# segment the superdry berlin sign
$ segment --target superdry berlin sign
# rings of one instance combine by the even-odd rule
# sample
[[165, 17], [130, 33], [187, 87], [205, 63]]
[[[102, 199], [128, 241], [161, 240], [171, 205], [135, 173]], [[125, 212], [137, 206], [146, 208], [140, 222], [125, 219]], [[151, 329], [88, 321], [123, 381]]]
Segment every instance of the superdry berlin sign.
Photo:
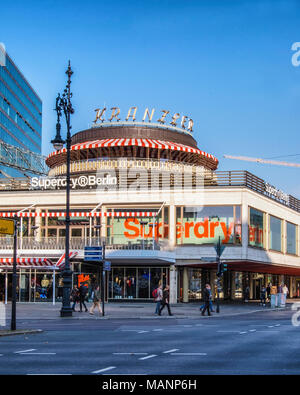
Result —
[[[82, 175], [78, 177], [71, 178], [70, 182], [72, 189], [81, 188], [91, 187], [96, 186], [111, 186], [117, 184], [117, 178], [112, 176], [109, 174], [103, 177], [100, 177], [96, 175]], [[59, 178], [49, 177], [32, 177], [31, 180], [31, 189], [57, 189], [66, 187], [66, 177]]]
[[[151, 123], [153, 121], [158, 123], [162, 125], [168, 124], [174, 127], [180, 128], [185, 132], [191, 133], [193, 130], [193, 125], [194, 123], [192, 119], [185, 115], [181, 115], [180, 113], [170, 114], [170, 111], [166, 110], [161, 110], [158, 116], [159, 118], [155, 120], [154, 117], [155, 111], [154, 107], [151, 111], [147, 107], [143, 113], [142, 122], [147, 122]], [[109, 114], [108, 110], [105, 106], [104, 108], [95, 108], [96, 116], [93, 122], [93, 126], [97, 126], [101, 122], [117, 122], [121, 121], [120, 114], [120, 108], [116, 107], [112, 107]], [[136, 122], [136, 115], [138, 107], [134, 106], [129, 108], [125, 122], [131, 122], [129, 121]]]

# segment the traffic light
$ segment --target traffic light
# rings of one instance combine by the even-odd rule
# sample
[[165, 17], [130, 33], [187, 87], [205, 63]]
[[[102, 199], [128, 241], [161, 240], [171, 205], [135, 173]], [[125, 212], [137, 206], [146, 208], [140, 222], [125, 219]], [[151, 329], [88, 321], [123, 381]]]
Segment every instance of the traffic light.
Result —
[[217, 276], [221, 277], [223, 274], [224, 269], [224, 265], [221, 261], [220, 263], [219, 261], [218, 268]]
[[223, 272], [226, 272], [227, 270], [227, 264], [224, 263], [223, 266]]

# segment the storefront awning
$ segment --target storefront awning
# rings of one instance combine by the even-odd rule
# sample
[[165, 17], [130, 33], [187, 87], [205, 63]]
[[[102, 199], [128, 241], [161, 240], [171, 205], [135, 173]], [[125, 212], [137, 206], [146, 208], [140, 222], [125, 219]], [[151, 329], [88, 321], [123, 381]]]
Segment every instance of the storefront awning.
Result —
[[[149, 139], [126, 139], [107, 139], [91, 141], [86, 142], [72, 145], [70, 150], [75, 151], [87, 149], [103, 148], [112, 147], [117, 147], [136, 146], [149, 148], [164, 149], [176, 151], [180, 151], [198, 154], [199, 155], [211, 159], [217, 163], [219, 162], [214, 156], [196, 148], [188, 146], [182, 144], [159, 140]], [[48, 158], [65, 153], [66, 153], [66, 148], [61, 149], [61, 150], [53, 152], [49, 154]]]
[[[110, 217], [155, 217], [158, 212], [146, 211], [148, 212], [103, 212], [105, 213], [99, 212], [70, 212], [70, 217]], [[18, 212], [20, 213], [12, 212], [0, 212], [0, 217], [8, 217], [12, 218], [15, 217], [19, 218], [24, 217], [66, 217], [66, 212], [64, 211], [62, 212]]]
[[[25, 269], [34, 268], [50, 269], [54, 269], [56, 268], [52, 261], [50, 259], [46, 258], [17, 258], [17, 269], [22, 268], [27, 268]], [[0, 269], [12, 269], [13, 267], [13, 258], [0, 258]]]

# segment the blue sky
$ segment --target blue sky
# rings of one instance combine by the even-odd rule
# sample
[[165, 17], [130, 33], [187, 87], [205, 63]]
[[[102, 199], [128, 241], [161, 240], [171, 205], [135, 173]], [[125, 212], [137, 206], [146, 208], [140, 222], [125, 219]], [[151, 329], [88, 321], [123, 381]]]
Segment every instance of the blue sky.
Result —
[[[72, 119], [73, 132], [88, 128], [94, 117], [94, 109], [104, 105], [121, 107], [121, 115], [125, 117], [129, 107], [136, 105], [140, 119], [145, 106], [158, 110], [164, 109], [188, 115], [194, 120], [194, 135], [200, 148], [215, 155], [220, 161], [219, 170], [248, 170], [287, 192], [300, 198], [299, 168], [278, 167], [224, 159], [223, 154], [241, 155], [267, 158], [300, 153], [300, 68], [292, 65], [292, 44], [300, 41], [300, 2], [296, 0], [204, 1], [131, 0], [117, 1], [88, 0], [82, 1], [16, 1], [11, 4], [6, 3], [1, 5], [0, 41], [4, 43], [9, 54], [39, 94], [43, 101], [43, 153], [48, 154], [52, 149], [49, 142], [54, 135], [56, 118], [53, 110], [57, 93], [64, 88], [66, 63], [71, 59], [73, 71], [73, 104], [76, 111]], [[279, 158], [279, 159], [300, 162], [300, 156]]]

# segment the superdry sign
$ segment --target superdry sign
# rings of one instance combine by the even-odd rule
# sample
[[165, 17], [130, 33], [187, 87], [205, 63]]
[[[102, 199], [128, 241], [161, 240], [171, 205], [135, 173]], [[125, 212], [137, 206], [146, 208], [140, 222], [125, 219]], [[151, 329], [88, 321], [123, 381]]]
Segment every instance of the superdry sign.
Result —
[[[72, 189], [81, 188], [103, 186], [108, 186], [106, 187], [112, 186], [117, 184], [117, 178], [112, 176], [109, 174], [103, 177], [100, 177], [96, 175], [84, 175], [77, 177], [73, 177], [70, 181]], [[36, 177], [32, 177], [30, 185], [31, 189], [56, 189], [65, 188], [67, 184], [66, 177], [57, 178], [51, 177], [42, 177], [40, 178]]]

